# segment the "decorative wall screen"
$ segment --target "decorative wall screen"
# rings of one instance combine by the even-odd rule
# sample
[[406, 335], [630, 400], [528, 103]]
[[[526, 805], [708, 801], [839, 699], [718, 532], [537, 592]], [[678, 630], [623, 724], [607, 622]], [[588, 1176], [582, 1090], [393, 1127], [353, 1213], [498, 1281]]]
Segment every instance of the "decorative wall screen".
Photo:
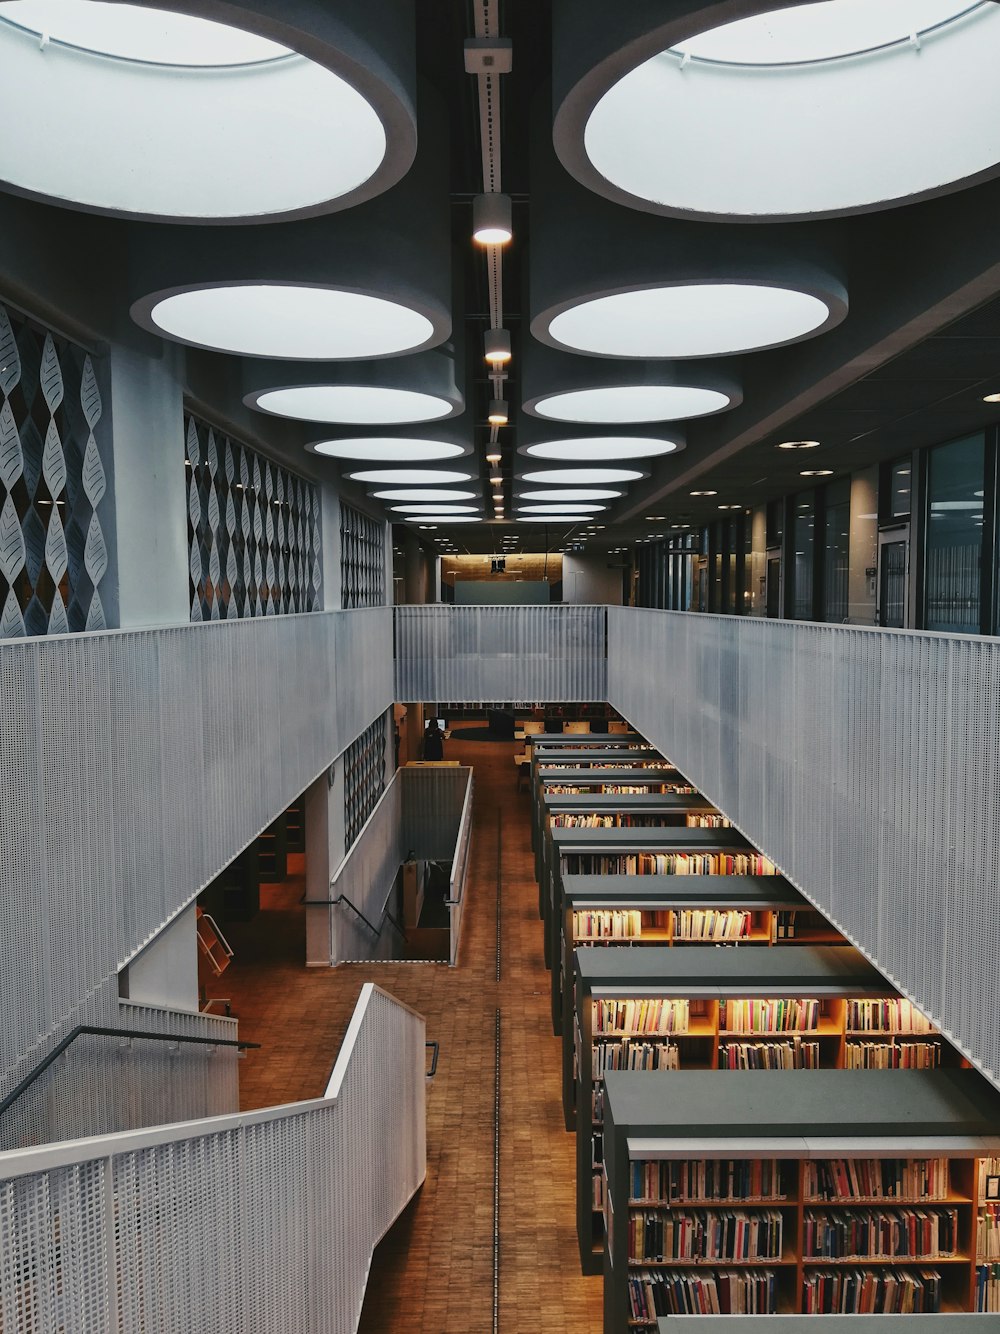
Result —
[[341, 516], [342, 607], [346, 609], [363, 607], [382, 606], [386, 604], [386, 560], [384, 524], [370, 518], [348, 505], [341, 503]]
[[385, 789], [386, 717], [383, 713], [347, 749], [344, 754], [345, 850], [352, 846]]
[[313, 611], [319, 608], [322, 577], [319, 499], [315, 486], [188, 413], [185, 420], [188, 491], [188, 521], [191, 621], [212, 621]]
[[97, 367], [89, 352], [66, 339], [40, 328], [0, 305], [0, 638], [106, 629], [110, 620], [100, 588], [111, 563], [102, 525], [113, 523], [107, 475], [107, 427]]

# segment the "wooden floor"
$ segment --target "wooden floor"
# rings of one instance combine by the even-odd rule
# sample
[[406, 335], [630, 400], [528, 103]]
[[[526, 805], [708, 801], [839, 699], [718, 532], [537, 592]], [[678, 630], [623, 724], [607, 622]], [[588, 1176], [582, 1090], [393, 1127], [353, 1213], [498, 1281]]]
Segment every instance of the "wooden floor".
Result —
[[[372, 979], [426, 1016], [428, 1038], [441, 1042], [438, 1072], [427, 1088], [428, 1167], [426, 1185], [375, 1256], [361, 1328], [369, 1334], [488, 1334], [493, 1328], [494, 1033], [500, 1014], [500, 1161], [499, 1330], [505, 1334], [597, 1334], [601, 1327], [601, 1279], [580, 1276], [575, 1235], [573, 1139], [561, 1126], [558, 1041], [551, 1035], [548, 991], [530, 845], [528, 796], [515, 793], [513, 743], [462, 743], [454, 733], [445, 754], [475, 767], [475, 826], [472, 873], [458, 969], [428, 964], [349, 965], [335, 970], [305, 969], [300, 882], [264, 892], [265, 909], [251, 926], [233, 934], [239, 962], [220, 981], [241, 1021], [240, 1037], [263, 1044], [242, 1065], [241, 1102], [247, 1108], [321, 1095], [361, 985]], [[498, 846], [500, 854], [501, 979], [496, 981]]]

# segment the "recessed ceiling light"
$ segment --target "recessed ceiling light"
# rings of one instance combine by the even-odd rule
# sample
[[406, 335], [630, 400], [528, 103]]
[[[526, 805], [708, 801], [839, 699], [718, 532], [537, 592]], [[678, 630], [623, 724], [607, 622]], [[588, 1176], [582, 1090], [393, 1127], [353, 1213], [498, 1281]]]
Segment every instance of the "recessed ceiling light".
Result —
[[438, 460], [458, 456], [463, 453], [462, 447], [453, 443], [413, 438], [375, 437], [356, 437], [316, 442], [307, 447], [318, 454], [344, 460], [365, 460], [391, 462], [410, 462]]
[[284, 284], [251, 283], [195, 288], [135, 303], [140, 312], [150, 301], [149, 320], [166, 336], [195, 346], [251, 356], [301, 360], [351, 360], [392, 355], [421, 348], [434, 336], [434, 326], [424, 314], [397, 302], [370, 295], [325, 287]]
[[780, 346], [809, 337], [835, 321], [841, 313], [820, 296], [790, 287], [748, 283], [707, 282], [645, 288], [582, 300], [553, 317], [548, 326], [549, 335], [559, 345], [577, 351], [609, 357], [660, 358], [708, 357]]
[[519, 493], [518, 499], [528, 501], [568, 501], [572, 502], [615, 499], [621, 497], [623, 491], [611, 489], [588, 489], [562, 488], [525, 491]]
[[[0, 151], [0, 176], [17, 189], [103, 211], [144, 216], [209, 220], [276, 217], [315, 208], [356, 191], [382, 167], [388, 145], [382, 119], [364, 95], [327, 67], [277, 43], [228, 24], [138, 4], [34, 0], [18, 0], [0, 6], [0, 57], [7, 107], [21, 106], [29, 93], [38, 106], [63, 109], [58, 136], [44, 119], [23, 123], [18, 135], [6, 135]], [[91, 116], [73, 115], [72, 108], [91, 107]]]
[[982, 401], [986, 403], [1000, 403], [1000, 392], [996, 392], [983, 396]]
[[649, 515], [644, 517], [647, 522], [655, 522], [663, 520], [667, 516], [661, 515]]
[[442, 469], [422, 469], [390, 468], [357, 471], [346, 474], [350, 480], [377, 485], [416, 485], [421, 484], [432, 485], [467, 482], [471, 480], [471, 474], [462, 471]]
[[832, 475], [833, 471], [832, 469], [815, 469], [813, 470], [801, 470], [800, 475], [805, 477], [822, 476], [827, 476]]
[[535, 504], [519, 505], [518, 509], [520, 513], [577, 514], [591, 514], [607, 509], [606, 505], [599, 503], [572, 503], [562, 504], [554, 502]]
[[437, 525], [420, 524], [419, 526], [421, 530], [436, 531]]
[[453, 515], [436, 513], [432, 515], [423, 517], [411, 516], [405, 521], [418, 524], [426, 522], [427, 518], [437, 519], [441, 524], [446, 525], [473, 523], [481, 523], [480, 517], [468, 515]]
[[467, 514], [476, 512], [476, 506], [461, 504], [423, 504], [408, 503], [392, 505], [392, 511], [396, 513], [419, 514], [432, 514], [436, 516], [451, 514]]
[[815, 440], [794, 440], [778, 443], [775, 448], [785, 450], [794, 450], [809, 449], [819, 447], [820, 442]]
[[672, 453], [684, 447], [681, 440], [610, 436], [606, 437], [560, 440], [527, 445], [524, 452], [531, 457], [555, 460], [569, 460], [583, 462], [652, 457]]
[[715, 490], [692, 490], [689, 494], [693, 497], [715, 496], [719, 493]]
[[587, 515], [583, 514], [571, 515], [558, 515], [518, 516], [517, 522], [534, 524], [538, 526], [553, 526], [558, 527], [586, 521]]
[[410, 488], [377, 491], [373, 493], [373, 497], [385, 501], [459, 501], [475, 499], [477, 494], [473, 491], [451, 490], [416, 487]]
[[738, 510], [744, 507], [740, 504], [720, 504], [716, 507], [720, 510]]
[[381, 386], [317, 385], [269, 389], [257, 395], [254, 405], [259, 410], [278, 416], [307, 421], [341, 423], [351, 425], [384, 425], [426, 422], [450, 416], [453, 405], [447, 400], [431, 394]]
[[621, 468], [567, 468], [552, 470], [541, 470], [526, 472], [522, 475], [522, 480], [543, 485], [559, 485], [563, 483], [570, 485], [580, 485], [626, 482], [641, 479], [644, 474], [640, 471]]
[[634, 385], [612, 386], [556, 393], [535, 400], [532, 411], [539, 416], [552, 420], [592, 424], [639, 423], [680, 420], [713, 414], [729, 407], [732, 401], [730, 395], [719, 390], [689, 386]]

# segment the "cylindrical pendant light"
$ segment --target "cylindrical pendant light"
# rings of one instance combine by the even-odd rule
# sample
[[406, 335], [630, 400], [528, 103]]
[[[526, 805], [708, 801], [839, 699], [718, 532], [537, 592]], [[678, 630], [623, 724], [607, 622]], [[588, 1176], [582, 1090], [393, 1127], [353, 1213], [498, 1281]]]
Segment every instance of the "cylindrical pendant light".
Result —
[[480, 245], [506, 245], [512, 238], [512, 209], [510, 196], [502, 193], [488, 193], [475, 196], [473, 203], [473, 239]]

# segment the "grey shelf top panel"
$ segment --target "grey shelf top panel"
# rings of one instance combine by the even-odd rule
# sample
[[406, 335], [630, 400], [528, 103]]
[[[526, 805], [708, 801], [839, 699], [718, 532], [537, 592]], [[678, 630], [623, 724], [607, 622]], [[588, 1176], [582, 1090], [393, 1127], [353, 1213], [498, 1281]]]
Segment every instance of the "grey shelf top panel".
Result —
[[628, 785], [655, 782], [677, 782], [680, 776], [675, 768], [655, 769], [636, 767], [626, 769], [603, 767], [599, 765], [584, 768], [558, 767], [549, 770], [543, 761], [539, 766], [542, 785], [551, 784], [598, 785], [612, 783]]
[[[802, 1140], [833, 1137], [840, 1140], [899, 1138], [903, 1142], [921, 1137], [949, 1136], [964, 1140], [996, 1140], [1000, 1127], [1000, 1095], [974, 1070], [942, 1069], [927, 1071], [904, 1070], [882, 1071], [813, 1070], [801, 1071], [690, 1071], [685, 1073], [608, 1071], [605, 1076], [605, 1097], [616, 1127], [633, 1140]], [[727, 1156], [721, 1142], [717, 1153]]]
[[561, 794], [543, 793], [543, 805], [549, 813], [610, 813], [614, 812], [643, 813], [664, 813], [709, 811], [713, 813], [716, 809], [708, 799], [697, 794], [655, 793], [629, 794]]
[[526, 733], [525, 741], [533, 745], [573, 747], [584, 746], [613, 746], [648, 745], [645, 738], [637, 733], [612, 733], [593, 731], [589, 733]]
[[753, 851], [752, 846], [740, 832], [732, 828], [714, 829], [678, 827], [672, 828], [638, 828], [634, 827], [603, 829], [555, 827], [551, 831], [551, 837], [559, 852], [563, 853], [578, 850], [586, 853], [666, 852], [681, 850], [720, 850]]
[[599, 993], [605, 988], [635, 988], [637, 994], [717, 996], [747, 995], [790, 996], [810, 997], [817, 988], [824, 994], [895, 996], [895, 990], [855, 947], [802, 945], [792, 949], [736, 948], [711, 944], [692, 944], [680, 949], [667, 946], [626, 947], [582, 946], [575, 950], [576, 972], [582, 984], [577, 994]]
[[729, 908], [738, 907], [755, 910], [792, 908], [807, 909], [812, 907], [783, 877], [679, 876], [566, 875], [561, 878], [566, 907], [610, 907], [636, 906]]
[[545, 748], [540, 752], [533, 754], [532, 759], [541, 767], [552, 764], [577, 764], [584, 766], [594, 763], [613, 763], [616, 759], [664, 761], [664, 757], [656, 750], [652, 748], [627, 749], [603, 747], [583, 748], [579, 747]]
[[754, 1315], [728, 1316], [679, 1316], [661, 1317], [658, 1322], [658, 1334], [1000, 1334], [1000, 1314], [957, 1314], [835, 1315]]

